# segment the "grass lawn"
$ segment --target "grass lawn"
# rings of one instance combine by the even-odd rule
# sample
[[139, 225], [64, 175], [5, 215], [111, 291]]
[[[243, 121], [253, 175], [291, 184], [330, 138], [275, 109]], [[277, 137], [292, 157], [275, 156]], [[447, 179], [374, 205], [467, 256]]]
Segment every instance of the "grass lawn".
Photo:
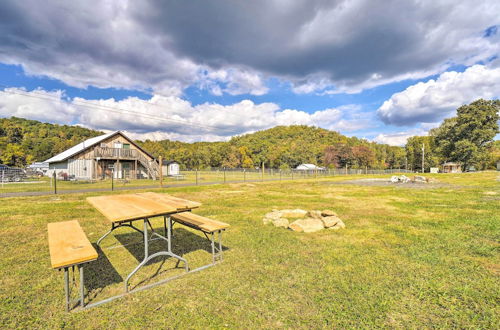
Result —
[[[267, 180], [275, 180], [291, 178], [291, 172], [283, 173], [280, 177], [280, 172], [276, 170], [268, 171], [262, 176], [261, 172], [257, 170], [235, 171], [204, 171], [199, 170], [197, 174], [195, 171], [182, 171], [182, 177], [178, 178], [164, 176], [163, 185], [176, 185], [200, 183], [222, 183], [225, 181], [257, 181], [262, 179]], [[53, 192], [54, 188], [49, 177], [33, 178], [21, 183], [11, 182], [0, 184], [0, 193], [23, 192], [34, 192], [38, 191]], [[111, 179], [105, 179], [92, 182], [83, 180], [81, 181], [67, 181], [57, 180], [57, 191], [71, 190], [100, 189], [107, 189], [111, 190], [112, 184]], [[143, 179], [131, 179], [127, 180], [115, 179], [113, 183], [115, 188], [120, 188], [148, 186], [159, 186], [159, 180]], [[294, 178], [301, 177], [305, 174], [295, 174]], [[310, 174], [310, 178], [314, 178], [314, 174]]]
[[[109, 227], [101, 215], [85, 201], [85, 197], [104, 193], [14, 198], [0, 198], [0, 328], [21, 328], [33, 327], [108, 328], [138, 327], [221, 328], [307, 328], [382, 327], [419, 328], [423, 327], [500, 328], [500, 177], [496, 172], [466, 174], [432, 175], [441, 183], [426, 189], [415, 189], [410, 185], [385, 186], [338, 184], [341, 180], [353, 180], [352, 176], [313, 180], [253, 183], [171, 188], [162, 190], [176, 196], [202, 202], [203, 206], [195, 212], [232, 224], [222, 239], [226, 250], [221, 264], [89, 310], [72, 313], [64, 313], [63, 274], [50, 268], [46, 226], [48, 222], [78, 219], [90, 240], [94, 243]], [[124, 279], [142, 257], [142, 236], [124, 227], [106, 239], [98, 261], [88, 268], [86, 275], [90, 297], [96, 301], [121, 292]], [[262, 216], [274, 208], [334, 209], [346, 223], [347, 229], [304, 234], [262, 224]], [[194, 268], [210, 261], [209, 244], [199, 233], [180, 226], [175, 229], [174, 251], [185, 256]], [[157, 280], [180, 272], [172, 269], [174, 261], [158, 258], [131, 280], [133, 285], [148, 283], [150, 274], [157, 273]], [[155, 241], [151, 249], [153, 253], [163, 243]], [[161, 220], [153, 220], [153, 226], [160, 226]]]

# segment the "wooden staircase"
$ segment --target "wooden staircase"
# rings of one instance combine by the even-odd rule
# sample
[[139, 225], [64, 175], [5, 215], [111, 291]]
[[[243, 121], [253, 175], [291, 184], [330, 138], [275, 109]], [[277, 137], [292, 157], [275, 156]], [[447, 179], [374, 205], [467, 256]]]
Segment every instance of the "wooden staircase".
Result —
[[143, 165], [146, 169], [148, 173], [148, 177], [149, 175], [153, 180], [157, 180], [158, 179], [160, 174], [160, 170], [159, 165], [155, 159], [151, 161], [144, 156], [140, 153], [138, 153], [138, 157], [137, 158], [141, 165]]

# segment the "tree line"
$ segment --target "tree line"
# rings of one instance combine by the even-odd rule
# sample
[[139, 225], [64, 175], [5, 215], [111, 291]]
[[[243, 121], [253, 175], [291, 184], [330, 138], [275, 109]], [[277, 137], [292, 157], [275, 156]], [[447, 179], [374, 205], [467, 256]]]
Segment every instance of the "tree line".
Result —
[[[311, 163], [326, 167], [373, 168], [404, 167], [404, 148], [370, 142], [354, 137], [347, 137], [336, 132], [314, 127], [297, 125], [295, 126], [280, 126], [250, 134], [234, 137], [226, 142], [202, 142], [188, 143], [168, 140], [156, 141], [135, 141], [153, 156], [178, 161], [183, 168], [198, 169], [213, 167], [240, 168], [255, 168], [263, 165], [267, 168], [293, 168], [302, 163]], [[12, 166], [23, 167], [33, 162], [41, 162], [89, 138], [103, 134], [102, 132], [81, 127], [43, 123], [33, 120], [12, 117], [0, 119], [0, 162]]]
[[493, 169], [500, 160], [500, 140], [494, 141], [495, 136], [499, 134], [500, 100], [486, 100], [480, 99], [469, 104], [458, 107], [456, 116], [444, 120], [439, 127], [431, 129], [428, 136], [416, 136], [409, 138], [405, 148], [410, 170], [422, 171], [422, 157], [425, 171], [429, 171], [430, 167], [437, 167], [445, 162], [455, 162], [461, 164], [464, 170], [474, 167], [476, 169]]
[[23, 167], [36, 161], [38, 162], [43, 161], [89, 138], [103, 134], [102, 132], [97, 131], [77, 126], [48, 124], [33, 120], [29, 120], [15, 117], [9, 118], [0, 118], [0, 163], [12, 166]]
[[[236, 136], [225, 142], [199, 142], [189, 143], [168, 140], [154, 141], [149, 140], [136, 142], [155, 157], [179, 162], [184, 169], [201, 169], [213, 167], [238, 168], [259, 168], [263, 165], [267, 168], [294, 168], [303, 163], [310, 163], [331, 168], [341, 168], [378, 169], [397, 168], [422, 171], [422, 154], [426, 171], [447, 161], [459, 162], [465, 167], [474, 166], [478, 169], [493, 168], [500, 159], [500, 141], [492, 141], [499, 131], [498, 125], [500, 101], [479, 100], [457, 109], [457, 116], [444, 120], [440, 126], [431, 130], [428, 136], [416, 136], [409, 138], [405, 147], [391, 146], [353, 137], [348, 137], [334, 131], [304, 125], [280, 126], [250, 134]], [[89, 138], [103, 134], [103, 132], [76, 126], [50, 124], [20, 118], [13, 117], [0, 119], [0, 162], [8, 165], [22, 167], [35, 161], [43, 161]]]
[[316, 127], [300, 125], [280, 126], [250, 134], [234, 137], [226, 142], [204, 142], [186, 143], [166, 140], [160, 141], [139, 141], [140, 145], [155, 156], [178, 161], [184, 168], [195, 169], [200, 169], [212, 167], [237, 168], [259, 168], [263, 165], [267, 168], [278, 168], [283, 169], [294, 168], [303, 163], [310, 163], [331, 168], [348, 166], [350, 168], [403, 168], [405, 159], [403, 148], [376, 143], [354, 137], [347, 137], [336, 132]]

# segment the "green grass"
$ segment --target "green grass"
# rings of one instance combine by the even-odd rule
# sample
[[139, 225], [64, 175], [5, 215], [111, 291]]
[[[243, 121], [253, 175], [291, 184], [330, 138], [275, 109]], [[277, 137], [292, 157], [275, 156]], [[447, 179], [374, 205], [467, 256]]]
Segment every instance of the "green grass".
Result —
[[[163, 185], [176, 185], [200, 183], [222, 183], [225, 181], [252, 181], [264, 179], [264, 180], [279, 179], [280, 175], [279, 171], [273, 170], [273, 172], [266, 172], [263, 178], [260, 171], [256, 170], [249, 170], [244, 173], [241, 171], [210, 171], [182, 171], [183, 177], [179, 178], [168, 177], [164, 177]], [[25, 182], [19, 183], [8, 183], [0, 184], [0, 193], [23, 192], [32, 192], [41, 191], [50, 192], [55, 191], [50, 178], [43, 177], [41, 178], [30, 179]], [[103, 189], [107, 189], [111, 190], [112, 184], [111, 179], [105, 179], [92, 182], [88, 181], [57, 181], [57, 191], [74, 190]], [[143, 179], [133, 179], [127, 180], [115, 179], [113, 183], [115, 187], [121, 188], [147, 186], [159, 186], [159, 180]], [[281, 176], [284, 179], [291, 178], [290, 173], [286, 173]], [[311, 174], [311, 178], [315, 177]]]
[[[443, 328], [500, 328], [500, 243], [500, 183], [496, 172], [467, 174], [433, 175], [443, 185], [430, 189], [411, 189], [400, 185], [385, 187], [335, 184], [353, 177], [337, 177], [330, 179], [234, 184], [163, 189], [174, 195], [204, 203], [197, 213], [232, 224], [222, 240], [226, 249], [224, 262], [216, 266], [86, 311], [71, 313], [64, 313], [62, 273], [50, 269], [46, 225], [50, 222], [78, 219], [91, 241], [95, 242], [108, 228], [107, 221], [84, 200], [93, 193], [68, 195], [0, 199], [0, 326], [12, 328], [98, 328], [102, 327], [195, 328], [344, 328], [348, 327]], [[87, 271], [87, 282], [95, 301], [121, 292], [125, 275], [134, 268], [142, 254], [141, 236], [127, 229], [121, 229], [103, 243], [104, 255]], [[347, 229], [306, 234], [263, 225], [261, 216], [275, 208], [334, 209], [347, 225]], [[210, 262], [209, 243], [198, 233], [179, 226], [175, 231], [174, 251], [182, 253], [195, 267]], [[158, 271], [157, 280], [176, 273], [172, 261], [160, 259], [150, 264], [131, 283], [148, 282], [148, 276]], [[160, 226], [160, 220], [153, 220], [154, 226]], [[160, 243], [156, 241], [153, 245], [153, 253]]]

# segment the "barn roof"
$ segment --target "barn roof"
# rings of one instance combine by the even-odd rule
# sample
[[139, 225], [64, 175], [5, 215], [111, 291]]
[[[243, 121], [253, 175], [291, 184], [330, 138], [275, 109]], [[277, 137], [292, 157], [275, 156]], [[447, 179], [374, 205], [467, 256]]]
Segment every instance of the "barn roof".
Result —
[[45, 163], [54, 163], [61, 162], [89, 148], [94, 146], [107, 139], [117, 134], [120, 134], [142, 151], [148, 155], [153, 158], [150, 154], [145, 151], [124, 134], [119, 131], [115, 131], [109, 133], [88, 139], [80, 143], [45, 161]]

